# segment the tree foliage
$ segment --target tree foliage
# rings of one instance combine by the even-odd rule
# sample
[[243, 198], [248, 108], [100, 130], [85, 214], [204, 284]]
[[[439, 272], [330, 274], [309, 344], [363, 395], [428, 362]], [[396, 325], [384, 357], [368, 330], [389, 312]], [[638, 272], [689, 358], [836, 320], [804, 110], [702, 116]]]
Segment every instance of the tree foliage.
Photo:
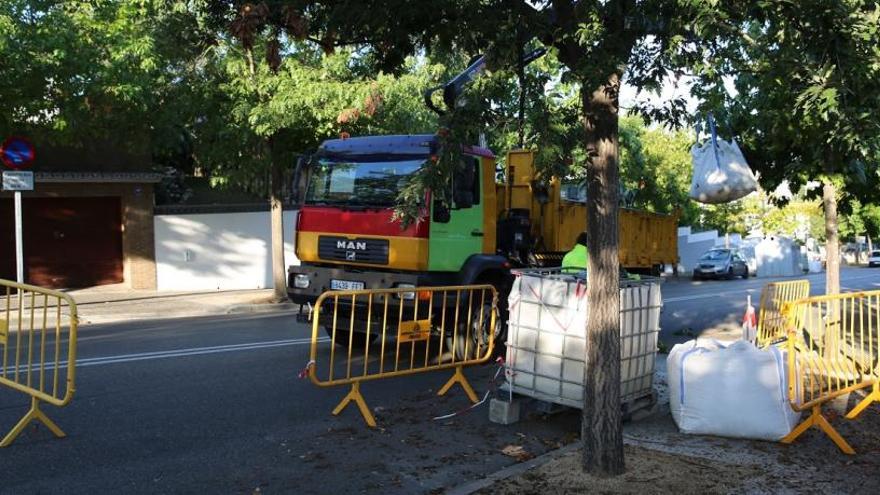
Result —
[[189, 89], [179, 84], [178, 74], [195, 60], [200, 49], [200, 41], [195, 35], [194, 18], [181, 12], [179, 3], [155, 1], [127, 2], [78, 2], [10, 0], [0, 3], [0, 64], [4, 69], [4, 77], [0, 81], [0, 92], [5, 110], [0, 115], [0, 134], [19, 133], [33, 135], [51, 142], [75, 144], [94, 139], [115, 141], [119, 144], [137, 145], [167, 139], [166, 131], [174, 127], [174, 109], [166, 106], [169, 102], [178, 101]]
[[868, 174], [876, 174], [876, 160], [880, 143], [880, 124], [875, 115], [880, 105], [880, 4], [869, 1], [827, 1], [813, 0], [800, 2], [758, 2], [737, 46], [741, 55], [729, 63], [735, 76], [736, 95], [728, 103], [733, 123], [747, 150], [750, 162], [762, 172], [762, 182], [771, 189], [783, 180], [788, 180], [795, 188], [823, 176], [839, 174], [846, 185], [864, 183]]
[[842, 200], [855, 189], [860, 189], [876, 179], [880, 128], [876, 115], [880, 98], [880, 3], [863, 0], [809, 0], [797, 2], [763, 0], [751, 3], [746, 21], [729, 25], [739, 36], [717, 51], [714, 62], [733, 78], [737, 93], [727, 104], [733, 125], [741, 135], [750, 162], [762, 172], [762, 182], [771, 188], [785, 179], [797, 187], [813, 179], [821, 179], [828, 255], [826, 289], [829, 294], [839, 293], [838, 204], [845, 214], [848, 204]]
[[[270, 159], [280, 159], [286, 170], [292, 171], [296, 156], [313, 150], [325, 139], [338, 137], [343, 133], [354, 135], [417, 132], [429, 132], [437, 126], [434, 116], [424, 108], [419, 97], [420, 91], [442, 67], [410, 59], [409, 70], [400, 76], [385, 74], [364, 76], [355, 53], [346, 49], [326, 54], [307, 45], [293, 44], [285, 47], [287, 54], [275, 72], [265, 64], [257, 64], [251, 75], [247, 57], [235, 43], [223, 42], [215, 48], [208, 59], [211, 68], [204, 84], [206, 101], [203, 108], [211, 110], [192, 120], [190, 128], [196, 158], [211, 174], [244, 184], [264, 174]], [[259, 154], [260, 143], [271, 137], [275, 157]], [[255, 53], [260, 56], [260, 46], [255, 46]]]

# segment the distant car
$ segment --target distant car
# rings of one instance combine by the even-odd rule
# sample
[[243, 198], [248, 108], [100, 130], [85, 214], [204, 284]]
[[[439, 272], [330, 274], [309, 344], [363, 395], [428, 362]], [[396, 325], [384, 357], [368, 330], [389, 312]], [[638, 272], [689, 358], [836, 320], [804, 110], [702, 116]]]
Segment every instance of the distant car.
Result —
[[880, 266], [880, 250], [875, 250], [870, 253], [870, 255], [868, 259], [868, 263], [869, 267], [873, 267]]
[[708, 251], [701, 256], [698, 263], [693, 272], [693, 279], [698, 280], [706, 278], [725, 278], [730, 279], [739, 276], [745, 279], [749, 277], [749, 270], [748, 265], [744, 257], [740, 251], [735, 249], [716, 248]]

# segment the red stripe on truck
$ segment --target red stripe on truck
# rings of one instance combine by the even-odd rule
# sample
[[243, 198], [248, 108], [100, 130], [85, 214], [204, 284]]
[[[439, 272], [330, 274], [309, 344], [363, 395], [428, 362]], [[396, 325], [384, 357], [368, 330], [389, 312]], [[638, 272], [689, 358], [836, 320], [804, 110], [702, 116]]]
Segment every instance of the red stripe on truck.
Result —
[[305, 232], [317, 232], [345, 234], [350, 236], [365, 235], [428, 238], [429, 222], [427, 217], [416, 225], [411, 225], [403, 230], [399, 221], [392, 221], [393, 208], [386, 208], [378, 210], [351, 211], [335, 207], [313, 206], [304, 205], [300, 211], [298, 221], [297, 230]]

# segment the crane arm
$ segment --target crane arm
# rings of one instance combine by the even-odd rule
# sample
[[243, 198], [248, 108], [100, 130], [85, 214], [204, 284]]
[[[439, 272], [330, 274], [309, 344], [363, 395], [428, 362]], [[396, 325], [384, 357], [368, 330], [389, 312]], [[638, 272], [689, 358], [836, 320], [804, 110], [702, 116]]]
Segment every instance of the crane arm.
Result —
[[[466, 69], [457, 75], [445, 84], [431, 88], [425, 91], [424, 96], [426, 105], [433, 111], [439, 115], [443, 115], [447, 112], [439, 108], [434, 104], [432, 97], [436, 92], [442, 89], [443, 93], [443, 100], [447, 109], [454, 108], [455, 103], [458, 98], [463, 92], [467, 85], [485, 71], [486, 67], [486, 56], [483, 54], [478, 56], [470, 63]], [[525, 55], [520, 62], [524, 66], [543, 56], [546, 52], [546, 48], [539, 48]]]

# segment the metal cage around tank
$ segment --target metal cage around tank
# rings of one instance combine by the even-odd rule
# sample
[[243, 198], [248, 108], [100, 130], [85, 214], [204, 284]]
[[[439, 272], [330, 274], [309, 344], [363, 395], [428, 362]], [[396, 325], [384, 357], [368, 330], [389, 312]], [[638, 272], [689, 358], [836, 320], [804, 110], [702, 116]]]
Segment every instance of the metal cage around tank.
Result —
[[[506, 366], [508, 384], [512, 392], [545, 401], [578, 408], [583, 406], [584, 371], [587, 341], [585, 328], [588, 313], [587, 298], [588, 289], [585, 278], [579, 274], [572, 274], [561, 268], [514, 270], [515, 279], [509, 300], [509, 311]], [[620, 279], [621, 404], [626, 404], [653, 394], [653, 379], [660, 326], [659, 322], [662, 305], [660, 279], [645, 277], [638, 280]]]

